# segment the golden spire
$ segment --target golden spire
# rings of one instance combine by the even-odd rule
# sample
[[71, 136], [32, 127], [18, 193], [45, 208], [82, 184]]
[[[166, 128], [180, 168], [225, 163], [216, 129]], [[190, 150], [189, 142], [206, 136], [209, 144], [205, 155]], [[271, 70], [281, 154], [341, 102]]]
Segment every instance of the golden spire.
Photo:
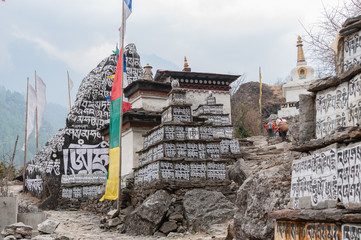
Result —
[[305, 59], [303, 51], [303, 46], [302, 41], [300, 36], [298, 36], [297, 46], [298, 50], [297, 63], [304, 62], [305, 62]]
[[187, 68], [189, 68], [189, 66], [187, 62], [186, 55], [184, 58], [184, 66], [185, 70]]

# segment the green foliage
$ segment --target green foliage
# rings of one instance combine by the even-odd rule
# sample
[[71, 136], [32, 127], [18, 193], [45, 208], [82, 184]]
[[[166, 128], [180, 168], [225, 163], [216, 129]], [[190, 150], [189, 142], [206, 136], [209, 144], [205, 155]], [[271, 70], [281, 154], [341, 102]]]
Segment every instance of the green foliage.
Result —
[[[3, 179], [9, 176], [9, 180], [13, 179], [15, 177], [16, 171], [15, 167], [13, 166], [10, 167], [8, 163], [7, 165], [4, 161], [1, 161], [0, 164], [0, 179]], [[9, 173], [10, 170], [10, 175]]]
[[237, 122], [236, 125], [235, 134], [237, 138], [246, 138], [251, 136], [250, 132], [249, 132], [241, 122]]
[[[17, 135], [19, 136], [19, 140], [17, 146], [15, 154], [14, 165], [17, 168], [23, 166], [24, 158], [24, 152], [21, 150], [24, 144], [25, 132], [25, 117], [26, 105], [25, 96], [17, 92], [13, 92], [5, 89], [6, 88], [0, 86], [0, 154], [9, 153], [13, 152]], [[39, 151], [45, 143], [53, 136], [58, 129], [65, 126], [65, 119], [67, 111], [66, 108], [55, 104], [47, 105], [44, 115], [43, 123], [39, 130]], [[33, 157], [36, 151], [35, 133], [34, 130], [28, 139], [27, 152], [27, 163]], [[0, 162], [4, 161], [2, 158]]]

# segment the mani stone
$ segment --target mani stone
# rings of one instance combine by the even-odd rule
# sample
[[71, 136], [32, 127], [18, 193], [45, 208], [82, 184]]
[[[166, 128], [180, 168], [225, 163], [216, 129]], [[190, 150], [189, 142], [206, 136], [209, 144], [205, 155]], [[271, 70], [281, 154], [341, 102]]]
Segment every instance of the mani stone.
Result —
[[47, 219], [49, 220], [46, 220], [38, 225], [38, 231], [44, 233], [50, 234], [54, 233], [55, 230], [60, 223], [58, 221]]
[[153, 235], [157, 229], [162, 220], [166, 214], [170, 206], [172, 197], [164, 190], [160, 190], [150, 196], [138, 207], [127, 217], [124, 224], [126, 233], [132, 235]]
[[194, 189], [187, 192], [186, 193], [183, 200], [183, 204], [185, 213], [185, 218], [188, 223], [189, 229], [197, 231], [203, 230], [207, 230], [210, 225], [215, 224], [223, 223], [233, 218], [234, 214], [234, 205], [229, 201], [226, 198], [221, 192], [214, 191], [210, 191], [203, 189]]

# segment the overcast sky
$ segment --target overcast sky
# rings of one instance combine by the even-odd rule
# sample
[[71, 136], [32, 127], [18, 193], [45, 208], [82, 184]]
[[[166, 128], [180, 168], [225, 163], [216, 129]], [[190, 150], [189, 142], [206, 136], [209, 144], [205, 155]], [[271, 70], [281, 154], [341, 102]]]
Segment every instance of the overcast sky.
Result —
[[[296, 64], [296, 46], [297, 36], [306, 34], [299, 22], [307, 26], [320, 20], [322, 8], [322, 0], [304, 0], [300, 1], [290, 0], [223, 0], [133, 0], [133, 12], [127, 22], [126, 43], [136, 43], [143, 67], [147, 63], [154, 66], [153, 73], [158, 69], [183, 70], [183, 56], [187, 56], [188, 62], [193, 71], [233, 74], [247, 74], [247, 81], [258, 81], [258, 67], [262, 66], [262, 74], [264, 83], [272, 83], [285, 78]], [[34, 84], [34, 70], [38, 73], [47, 85], [47, 100], [67, 106], [66, 70], [68, 70], [75, 85], [72, 94], [74, 98], [82, 79], [103, 59], [111, 54], [119, 37], [118, 29], [121, 21], [121, 0], [6, 0], [0, 3], [0, 85], [10, 89], [25, 93], [27, 76]], [[335, 6], [339, 0], [328, 0], [324, 3]], [[307, 61], [307, 49], [305, 51]]]

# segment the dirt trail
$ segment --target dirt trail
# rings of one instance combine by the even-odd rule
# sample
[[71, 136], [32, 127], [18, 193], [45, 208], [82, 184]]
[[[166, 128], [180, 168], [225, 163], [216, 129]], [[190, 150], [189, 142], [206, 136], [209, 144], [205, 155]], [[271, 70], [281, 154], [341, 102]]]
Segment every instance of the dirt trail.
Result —
[[[158, 240], [167, 239], [192, 240], [220, 240], [225, 238], [226, 234], [227, 224], [214, 225], [209, 229], [208, 233], [188, 234], [182, 234], [172, 237], [166, 237], [136, 236], [131, 236], [112, 231], [106, 231], [100, 228], [99, 229], [100, 216], [90, 212], [84, 211], [57, 211], [52, 210], [48, 211], [44, 211], [47, 215], [48, 219], [56, 220], [60, 223], [55, 232], [52, 236], [55, 237], [65, 236], [75, 240], [86, 240], [90, 239], [94, 240], [127, 239], [141, 240], [152, 239], [160, 239]], [[22, 185], [13, 185], [9, 187], [10, 192], [18, 197], [19, 205], [36, 207], [39, 203], [38, 199], [33, 197], [29, 194], [25, 194], [21, 193]]]

